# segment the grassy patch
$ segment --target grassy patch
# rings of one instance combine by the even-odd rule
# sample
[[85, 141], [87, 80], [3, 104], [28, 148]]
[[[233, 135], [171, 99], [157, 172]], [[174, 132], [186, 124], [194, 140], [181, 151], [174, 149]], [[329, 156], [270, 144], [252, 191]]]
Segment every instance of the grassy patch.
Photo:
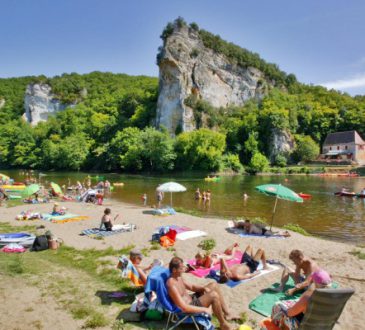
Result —
[[153, 241], [152, 240], [150, 250], [157, 250], [161, 249], [161, 244], [160, 246], [159, 242]]
[[109, 323], [109, 322], [103, 314], [99, 312], [94, 312], [94, 313], [85, 323], [83, 327], [84, 328], [95, 328], [107, 326]]
[[204, 217], [206, 215], [202, 212], [197, 210], [192, 210], [186, 209], [182, 207], [174, 207], [175, 211], [182, 213], [187, 214], [194, 216], [200, 217]]
[[357, 250], [356, 250], [349, 252], [349, 253], [357, 257], [362, 260], [365, 260], [365, 253], [362, 252]]
[[92, 314], [95, 311], [88, 306], [80, 305], [82, 306], [78, 306], [72, 307], [70, 311], [74, 318], [75, 319], [84, 319]]
[[294, 224], [290, 223], [283, 226], [283, 229], [290, 230], [294, 232], [296, 232], [304, 236], [313, 236], [304, 229], [297, 224]]
[[15, 230], [18, 232], [23, 232], [36, 233], [37, 229], [36, 230], [37, 226], [33, 225], [29, 225], [17, 226], [16, 227], [11, 225], [10, 223], [6, 223], [0, 222], [0, 233], [7, 233], [11, 232]]

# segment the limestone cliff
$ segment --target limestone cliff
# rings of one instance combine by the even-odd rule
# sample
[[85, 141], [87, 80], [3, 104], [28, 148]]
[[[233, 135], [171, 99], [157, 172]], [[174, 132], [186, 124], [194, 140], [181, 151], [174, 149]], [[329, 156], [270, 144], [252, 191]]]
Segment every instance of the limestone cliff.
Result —
[[50, 115], [74, 105], [65, 104], [61, 103], [57, 98], [52, 92], [50, 86], [46, 84], [35, 83], [28, 85], [26, 90], [24, 102], [25, 113], [24, 116], [27, 121], [32, 125], [36, 125], [41, 121], [46, 121]]
[[173, 135], [178, 127], [185, 131], [190, 131], [196, 128], [193, 111], [184, 101], [191, 95], [208, 102], [215, 107], [226, 107], [230, 105], [240, 106], [252, 98], [260, 98], [265, 94], [265, 90], [269, 83], [264, 78], [264, 74], [254, 67], [241, 67], [235, 64], [223, 55], [206, 48], [199, 36], [199, 32], [186, 26], [179, 27], [175, 24], [172, 34], [166, 38], [158, 56], [159, 72], [159, 95], [157, 107], [157, 116], [156, 120], [157, 126], [164, 125]]
[[278, 155], [282, 155], [288, 158], [293, 151], [295, 146], [294, 137], [288, 131], [284, 130], [283, 130], [276, 129], [272, 130], [271, 135], [269, 146], [270, 154], [270, 160], [271, 162], [275, 161], [276, 156]]

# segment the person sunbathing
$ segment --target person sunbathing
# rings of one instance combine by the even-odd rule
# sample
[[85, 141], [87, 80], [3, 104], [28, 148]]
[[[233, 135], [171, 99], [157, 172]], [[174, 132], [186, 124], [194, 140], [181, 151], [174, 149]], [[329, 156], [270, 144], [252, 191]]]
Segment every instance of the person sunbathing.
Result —
[[[166, 283], [169, 295], [173, 303], [185, 313], [204, 313], [211, 314], [210, 306], [212, 305], [213, 313], [217, 318], [220, 325], [220, 329], [225, 330], [231, 330], [232, 328], [229, 322], [238, 318], [232, 316], [226, 304], [223, 296], [217, 283], [210, 283], [205, 286], [202, 286], [186, 282], [182, 277], [182, 275], [185, 271], [185, 266], [182, 259], [178, 257], [173, 257], [169, 263], [170, 277]], [[195, 294], [191, 295], [187, 291], [191, 291]]]
[[66, 212], [64, 207], [60, 208], [58, 203], [54, 203], [53, 209], [51, 213], [52, 215], [56, 216], [60, 215], [64, 215]]
[[291, 236], [289, 232], [287, 231], [275, 233], [272, 231], [268, 229], [266, 229], [264, 225], [252, 223], [251, 224], [250, 220], [238, 220], [236, 221], [232, 221], [228, 223], [229, 227], [233, 228], [242, 229], [244, 230], [244, 233], [253, 235], [272, 236], [276, 236], [289, 237]]
[[292, 295], [296, 292], [304, 289], [310, 285], [311, 279], [311, 274], [315, 272], [320, 270], [319, 266], [311, 259], [305, 256], [302, 251], [298, 250], [292, 250], [289, 255], [289, 259], [295, 264], [296, 268], [294, 270], [288, 267], [285, 267], [281, 278], [281, 285], [277, 288], [271, 288], [270, 290], [279, 292], [283, 290], [290, 276], [293, 280], [296, 286], [292, 289], [290, 289], [286, 292], [288, 295]]
[[[209, 255], [205, 255], [205, 256], [200, 252], [198, 252], [195, 256], [195, 266], [201, 268], [209, 268], [219, 263], [221, 259], [230, 260], [234, 258], [236, 252], [239, 245], [238, 243], [234, 243], [234, 244], [226, 249], [223, 254], [221, 253], [212, 253]], [[191, 268], [190, 264], [187, 266]]]
[[306, 311], [311, 297], [315, 289], [326, 288], [331, 288], [332, 284], [332, 281], [329, 274], [323, 270], [317, 270], [311, 276], [313, 283], [303, 294], [298, 301], [294, 300], [282, 300], [278, 302], [273, 306], [272, 311], [271, 318], [273, 323], [281, 329], [298, 329]]
[[266, 261], [265, 251], [263, 249], [259, 248], [254, 256], [253, 253], [253, 249], [251, 245], [248, 245], [243, 254], [240, 264], [237, 264], [230, 266], [227, 265], [226, 260], [220, 258], [220, 283], [224, 283], [229, 280], [238, 281], [252, 278], [260, 273], [257, 270], [261, 260], [264, 269], [268, 268]]

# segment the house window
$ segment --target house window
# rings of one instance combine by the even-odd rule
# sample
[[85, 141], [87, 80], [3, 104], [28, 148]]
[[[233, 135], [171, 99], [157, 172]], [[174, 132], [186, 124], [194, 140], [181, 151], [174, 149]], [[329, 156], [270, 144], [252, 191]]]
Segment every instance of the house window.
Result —
[[345, 150], [349, 149], [348, 148], [347, 144], [345, 147]]
[[330, 147], [329, 150], [332, 150], [332, 147]]
[[341, 147], [337, 146], [337, 150], [340, 150], [340, 148]]

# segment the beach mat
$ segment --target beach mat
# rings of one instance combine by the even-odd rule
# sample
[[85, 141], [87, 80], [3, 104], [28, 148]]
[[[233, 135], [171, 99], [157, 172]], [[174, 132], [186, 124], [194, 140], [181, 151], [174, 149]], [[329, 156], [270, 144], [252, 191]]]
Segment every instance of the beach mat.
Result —
[[239, 237], [250, 237], [267, 238], [273, 238], [280, 239], [284, 239], [287, 237], [275, 235], [268, 236], [256, 234], [250, 234], [242, 233], [238, 233]]
[[[189, 273], [201, 278], [203, 278], [209, 275], [210, 271], [213, 270], [218, 270], [220, 269], [220, 265], [219, 263], [210, 268], [197, 268], [197, 269], [190, 272]], [[227, 265], [231, 266], [229, 265], [239, 264], [241, 260], [242, 256], [243, 253], [240, 251], [236, 251], [234, 258], [226, 261]], [[195, 259], [190, 259], [192, 260], [188, 260], [188, 264], [194, 267], [196, 266], [195, 263]]]
[[42, 214], [42, 219], [46, 221], [49, 221], [55, 223], [78, 222], [76, 221], [80, 221], [87, 220], [90, 218], [87, 216], [80, 216], [75, 214], [67, 213], [63, 215], [61, 215], [55, 216], [48, 213], [49, 214]]
[[136, 229], [136, 225], [132, 224], [128, 224], [124, 225], [121, 226], [124, 226], [116, 230], [109, 231], [103, 230], [105, 229], [95, 228], [87, 229], [82, 231], [82, 235], [85, 235], [91, 237], [106, 237], [121, 233], [127, 232], [131, 232], [135, 230]]
[[[254, 280], [261, 276], [263, 276], [274, 271], [278, 270], [279, 268], [278, 266], [272, 265], [268, 266], [271, 268], [264, 270], [261, 261], [258, 268], [258, 270], [261, 272], [252, 278], [239, 281], [228, 280], [228, 281], [224, 283], [231, 288], [233, 288], [237, 286], [238, 285]], [[206, 277], [214, 279], [218, 282], [219, 282], [220, 276], [219, 277], [219, 272], [220, 271], [216, 272], [214, 270]]]
[[[299, 299], [303, 292], [303, 291], [298, 292], [291, 296], [286, 295], [285, 292], [289, 289], [294, 288], [294, 282], [292, 278], [290, 278], [285, 286], [284, 290], [281, 292], [274, 292], [268, 290], [260, 295], [254, 299], [249, 303], [249, 308], [254, 311], [264, 316], [270, 316], [272, 311], [273, 306], [280, 300], [292, 300]], [[280, 284], [276, 283], [271, 286], [276, 289]], [[333, 282], [333, 288], [337, 288], [338, 284]]]

